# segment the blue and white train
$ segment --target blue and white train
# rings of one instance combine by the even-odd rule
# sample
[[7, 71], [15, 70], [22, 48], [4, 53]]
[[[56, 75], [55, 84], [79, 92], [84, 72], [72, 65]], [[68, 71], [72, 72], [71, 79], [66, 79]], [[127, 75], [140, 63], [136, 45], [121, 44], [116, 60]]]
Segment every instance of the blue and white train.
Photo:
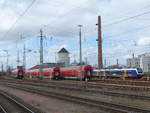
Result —
[[114, 78], [119, 78], [123, 77], [132, 78], [140, 78], [144, 76], [143, 72], [141, 68], [130, 68], [128, 69], [101, 69], [99, 70], [95, 69], [94, 72], [94, 77], [99, 77]]

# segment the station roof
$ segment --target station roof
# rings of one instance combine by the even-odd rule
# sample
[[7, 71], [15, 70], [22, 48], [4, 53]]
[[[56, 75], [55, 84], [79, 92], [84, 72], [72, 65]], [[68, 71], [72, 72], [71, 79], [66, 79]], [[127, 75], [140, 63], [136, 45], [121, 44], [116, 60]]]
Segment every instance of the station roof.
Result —
[[57, 53], [70, 53], [64, 48], [63, 48]]

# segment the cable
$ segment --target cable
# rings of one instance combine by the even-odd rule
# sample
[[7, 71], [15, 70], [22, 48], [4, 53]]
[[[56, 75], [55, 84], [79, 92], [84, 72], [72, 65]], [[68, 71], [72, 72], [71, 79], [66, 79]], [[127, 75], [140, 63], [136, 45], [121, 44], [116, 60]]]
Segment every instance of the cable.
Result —
[[[109, 39], [113, 37], [122, 36], [120, 35], [127, 34], [131, 33], [133, 32], [126, 31], [115, 35], [106, 36], [109, 38]], [[150, 27], [150, 25], [146, 25], [148, 26], [144, 26], [139, 28], [135, 28], [134, 30], [139, 30], [137, 31], [143, 30]]]
[[21, 13], [17, 19], [8, 30], [4, 35], [3, 38], [5, 38], [8, 34], [14, 27], [17, 23], [26, 13], [32, 6], [36, 0], [33, 0], [29, 5], [24, 11], [22, 14]]
[[112, 23], [104, 25], [101, 27], [106, 27], [110, 26], [121, 23], [125, 21], [126, 21], [139, 17], [150, 13], [150, 11], [146, 11], [148, 12], [144, 12], [140, 14], [139, 14], [129, 17], [122, 19]]

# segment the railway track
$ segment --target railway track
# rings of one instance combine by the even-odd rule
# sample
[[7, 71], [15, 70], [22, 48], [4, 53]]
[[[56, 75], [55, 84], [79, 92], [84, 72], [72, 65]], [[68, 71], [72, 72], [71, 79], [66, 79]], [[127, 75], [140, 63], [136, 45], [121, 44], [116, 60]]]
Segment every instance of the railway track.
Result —
[[33, 93], [39, 94], [44, 96], [53, 97], [69, 101], [80, 103], [96, 107], [100, 108], [100, 109], [108, 111], [112, 113], [150, 113], [150, 110], [148, 109], [146, 109], [138, 107], [132, 106], [121, 104], [119, 104], [111, 102], [102, 101], [90, 99], [76, 96], [69, 95], [61, 93], [54, 92], [50, 91], [47, 91], [35, 88], [30, 86], [31, 87], [29, 87], [22, 85], [14, 85], [10, 84], [12, 85], [6, 85], [12, 88], [16, 88], [17, 89], [22, 90]]
[[[95, 85], [99, 86], [105, 84], [110, 85], [108, 84], [117, 85], [119, 86], [120, 85], [124, 86], [122, 85], [126, 86], [124, 85], [135, 87], [133, 86], [138, 87], [138, 86], [142, 88], [150, 87], [150, 81], [146, 81], [130, 80], [122, 80], [110, 79], [106, 79], [102, 80], [104, 79], [101, 79], [97, 80], [93, 80], [87, 83], [90, 85]], [[66, 80], [52, 81], [45, 79], [47, 80], [24, 80], [26, 79], [22, 80], [28, 82], [32, 82], [39, 83], [37, 82], [44, 83], [51, 83], [56, 84], [54, 83], [60, 84], [58, 83], [63, 84], [76, 85], [80, 85], [81, 83], [80, 81]], [[9, 79], [8, 79], [0, 78], [0, 80], [11, 80]], [[83, 84], [85, 84], [84, 80], [82, 83]], [[17, 81], [19, 80], [14, 80]]]
[[1, 90], [0, 91], [0, 101], [1, 99], [0, 112], [3, 113], [37, 113], [37, 112], [30, 108], [25, 105], [17, 100], [17, 99], [12, 96], [11, 96], [5, 92]]
[[[52, 84], [65, 86], [63, 85], [68, 86], [73, 86], [80, 87], [95, 88], [99, 89], [102, 88], [106, 88], [111, 89], [122, 90], [137, 91], [150, 91], [150, 86], [144, 86], [128, 85], [120, 84], [110, 83], [106, 83], [102, 82], [102, 83], [97, 82], [99, 83], [95, 82], [88, 82], [88, 83], [77, 81], [46, 81], [38, 80], [40, 81], [33, 80], [29, 81], [31, 80], [22, 80], [24, 81], [18, 80], [13, 80], [16, 81], [19, 83], [23, 82], [36, 83]], [[11, 81], [9, 80], [1, 80], [4, 81]]]
[[109, 83], [116, 84], [127, 85], [140, 86], [150, 86], [150, 81], [138, 80], [124, 80], [110, 79], [98, 79], [96, 80], [92, 80], [92, 82], [97, 82], [97, 84], [102, 83]]
[[0, 104], [0, 113], [6, 113], [8, 112], [4, 109], [6, 108], [3, 108]]
[[134, 94], [126, 93], [122, 93], [111, 91], [98, 90], [94, 89], [85, 88], [81, 88], [66, 86], [55, 85], [49, 84], [34, 83], [28, 83], [24, 82], [22, 83], [12, 82], [8, 82], [10, 83], [14, 83], [19, 85], [20, 84], [32, 86], [36, 86], [40, 87], [44, 88], [42, 87], [51, 88], [57, 88], [67, 90], [73, 91], [88, 92], [95, 94], [100, 94], [110, 96], [123, 97], [135, 99], [148, 100], [150, 100], [150, 96], [146, 96]]

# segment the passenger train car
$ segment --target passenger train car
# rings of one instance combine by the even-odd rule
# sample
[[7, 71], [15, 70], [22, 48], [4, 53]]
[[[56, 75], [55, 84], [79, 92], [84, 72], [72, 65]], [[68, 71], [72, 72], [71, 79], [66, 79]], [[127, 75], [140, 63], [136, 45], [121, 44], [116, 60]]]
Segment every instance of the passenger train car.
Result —
[[58, 79], [60, 78], [60, 69], [56, 67], [54, 68], [44, 68], [42, 73], [41, 74], [39, 69], [35, 69], [27, 70], [26, 72], [26, 76], [39, 77], [40, 75], [40, 73], [43, 77], [44, 78]]
[[61, 78], [66, 79], [66, 78], [71, 79], [80, 79], [84, 80], [87, 79], [91, 79], [93, 75], [93, 67], [89, 65], [83, 65], [82, 68], [82, 76], [80, 76], [80, 66], [74, 66], [64, 67], [60, 68], [61, 76]]
[[110, 78], [114, 77], [118, 78], [121, 77], [136, 78], [140, 78], [144, 76], [143, 72], [141, 68], [131, 68], [127, 69], [106, 69], [94, 70], [94, 77], [105, 77]]
[[[60, 77], [60, 69], [56, 67], [54, 68], [44, 68], [42, 73], [43, 77], [44, 78], [59, 79]], [[25, 77], [39, 77], [41, 73], [40, 73], [39, 69], [29, 69], [31, 70], [26, 70], [24, 74]], [[19, 72], [17, 69], [13, 71], [12, 74], [14, 76], [17, 78], [20, 78], [18, 76], [18, 72]]]

